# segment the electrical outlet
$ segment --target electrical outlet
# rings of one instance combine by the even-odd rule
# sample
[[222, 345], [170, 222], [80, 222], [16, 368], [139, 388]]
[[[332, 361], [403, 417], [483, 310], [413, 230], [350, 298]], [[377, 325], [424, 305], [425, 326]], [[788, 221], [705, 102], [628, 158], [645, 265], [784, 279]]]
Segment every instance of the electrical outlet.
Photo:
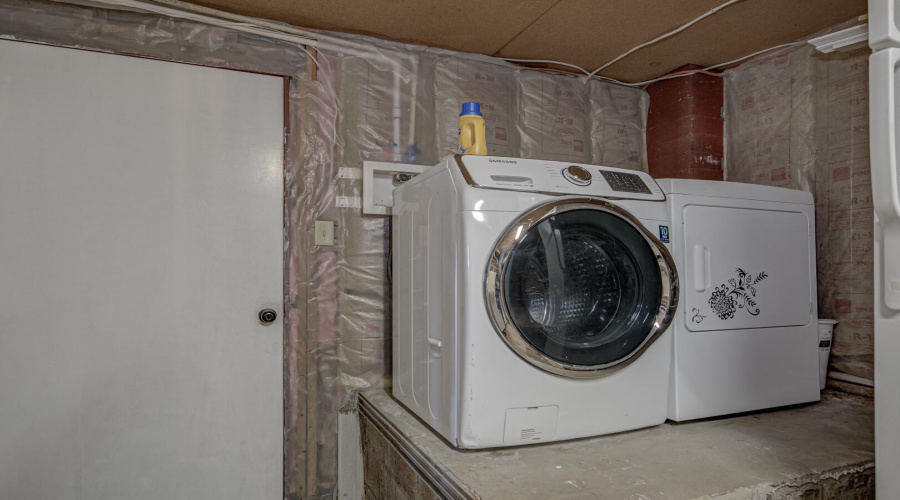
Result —
[[334, 245], [334, 221], [321, 221], [317, 220], [315, 223], [315, 245], [320, 246], [329, 246]]

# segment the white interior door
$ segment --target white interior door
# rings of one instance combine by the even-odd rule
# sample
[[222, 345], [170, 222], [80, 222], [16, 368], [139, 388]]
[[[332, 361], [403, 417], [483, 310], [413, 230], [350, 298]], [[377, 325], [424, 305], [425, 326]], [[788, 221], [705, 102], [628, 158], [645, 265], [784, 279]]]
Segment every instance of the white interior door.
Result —
[[[275, 77], [0, 40], [0, 499], [273, 499], [282, 497], [282, 285], [283, 79]], [[280, 314], [275, 324], [263, 325], [256, 314], [266, 304]]]

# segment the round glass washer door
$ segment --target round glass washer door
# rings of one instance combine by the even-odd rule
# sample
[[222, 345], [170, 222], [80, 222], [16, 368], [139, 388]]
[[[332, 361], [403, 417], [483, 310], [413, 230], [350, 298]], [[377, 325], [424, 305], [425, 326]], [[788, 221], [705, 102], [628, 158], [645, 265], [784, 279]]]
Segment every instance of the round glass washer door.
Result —
[[562, 198], [536, 207], [516, 220], [501, 237], [490, 258], [486, 276], [486, 305], [493, 324], [507, 344], [525, 360], [542, 369], [562, 376], [589, 377], [602, 376], [625, 366], [639, 356], [669, 325], [677, 304], [677, 278], [672, 258], [663, 245], [626, 211], [606, 201], [590, 198]]

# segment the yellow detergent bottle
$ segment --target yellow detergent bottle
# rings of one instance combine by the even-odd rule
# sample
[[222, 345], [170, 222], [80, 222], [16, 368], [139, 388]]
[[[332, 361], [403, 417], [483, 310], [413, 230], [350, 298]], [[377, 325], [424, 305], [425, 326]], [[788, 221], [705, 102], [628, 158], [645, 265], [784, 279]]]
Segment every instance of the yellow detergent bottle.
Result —
[[462, 106], [462, 110], [459, 116], [458, 134], [459, 138], [459, 152], [465, 155], [487, 155], [486, 131], [484, 118], [480, 110], [480, 104], [476, 102], [465, 102]]

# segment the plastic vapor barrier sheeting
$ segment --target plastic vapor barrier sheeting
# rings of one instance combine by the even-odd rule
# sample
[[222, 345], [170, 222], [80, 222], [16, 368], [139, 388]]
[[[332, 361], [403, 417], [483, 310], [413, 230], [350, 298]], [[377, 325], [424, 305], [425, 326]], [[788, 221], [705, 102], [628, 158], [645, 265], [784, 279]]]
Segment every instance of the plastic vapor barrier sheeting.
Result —
[[646, 144], [645, 140], [647, 117], [649, 109], [649, 95], [643, 89], [633, 88], [595, 80], [589, 82], [592, 119], [591, 138], [592, 142], [592, 163], [609, 166], [639, 170], [646, 170]]
[[519, 111], [518, 115], [522, 157], [595, 164], [640, 170], [645, 170], [645, 137], [649, 98], [645, 90], [577, 77], [522, 70], [519, 77]]
[[[457, 118], [462, 101], [480, 101], [487, 125], [489, 154], [598, 164], [646, 170], [644, 134], [649, 101], [643, 90], [572, 76], [524, 69], [486, 57], [344, 35], [345, 44], [320, 42], [315, 65], [301, 46], [213, 26], [128, 10], [106, 10], [84, 2], [80, 5], [43, 0], [0, 0], [0, 37], [279, 75], [290, 77], [285, 173], [285, 494], [286, 498], [331, 498], [337, 485], [337, 413], [353, 390], [390, 386], [391, 319], [390, 290], [390, 218], [363, 215], [360, 209], [362, 162], [370, 159], [432, 165], [458, 149]], [[335, 221], [335, 245], [317, 247], [311, 238], [315, 220]]]
[[435, 63], [435, 106], [437, 129], [441, 131], [437, 136], [438, 151], [441, 156], [458, 152], [459, 144], [458, 137], [452, 131], [456, 129], [458, 118], [462, 103], [472, 101], [480, 102], [486, 125], [486, 140], [490, 155], [519, 157], [519, 134], [517, 129], [518, 111], [516, 100], [516, 78], [518, 71], [513, 67], [469, 60], [458, 56], [440, 57]]
[[584, 78], [564, 76], [531, 71], [526, 71], [521, 73], [518, 79], [519, 93], [519, 130], [521, 134], [521, 156], [525, 158], [545, 159], [568, 162], [591, 163], [591, 112], [588, 86]]
[[726, 108], [727, 180], [739, 182], [763, 184], [812, 191], [814, 187], [815, 137], [813, 129], [816, 122], [815, 107], [815, 63], [813, 46], [801, 45], [789, 52], [752, 60], [727, 74], [725, 81]]
[[[726, 180], [772, 185], [811, 191], [816, 199], [818, 294], [819, 317], [836, 319], [830, 364], [833, 369], [864, 378], [873, 378], [873, 220], [868, 135], [868, 48], [822, 55], [806, 43], [784, 51], [754, 59], [727, 73], [725, 81], [726, 133]], [[852, 25], [848, 23], [831, 29], [842, 29]]]

